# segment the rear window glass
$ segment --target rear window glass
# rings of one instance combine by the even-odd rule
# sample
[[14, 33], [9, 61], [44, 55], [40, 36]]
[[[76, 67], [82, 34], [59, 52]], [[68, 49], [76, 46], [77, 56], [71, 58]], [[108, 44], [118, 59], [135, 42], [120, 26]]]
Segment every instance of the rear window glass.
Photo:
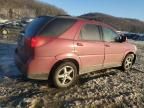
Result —
[[37, 34], [38, 31], [40, 31], [40, 29], [52, 19], [54, 18], [52, 17], [40, 17], [38, 18], [37, 18], [29, 24], [28, 25], [25, 29], [25, 36], [27, 37], [31, 37]]
[[45, 27], [40, 33], [41, 36], [51, 36], [55, 37], [60, 35], [70, 28], [76, 21], [76, 19], [61, 18], [56, 18], [56, 19], [47, 24]]

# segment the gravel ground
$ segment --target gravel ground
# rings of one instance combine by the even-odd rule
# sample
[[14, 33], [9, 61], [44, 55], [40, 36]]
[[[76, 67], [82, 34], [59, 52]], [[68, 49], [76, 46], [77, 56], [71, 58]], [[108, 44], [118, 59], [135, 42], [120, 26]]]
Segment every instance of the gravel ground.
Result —
[[130, 107], [137, 108], [144, 108], [144, 45], [136, 43], [138, 48], [138, 57], [136, 63], [131, 71], [127, 72], [123, 72], [117, 69], [112, 69], [95, 72], [90, 73], [86, 75], [80, 76], [78, 83], [74, 86], [66, 89], [58, 89], [54, 88], [47, 84], [47, 81], [43, 81], [27, 80], [22, 78], [20, 73], [17, 69], [14, 64], [13, 57], [13, 52], [16, 45], [17, 44], [11, 43], [8, 44], [1, 41], [0, 46], [0, 108], [43, 108], [53, 108], [66, 107], [71, 108], [75, 107], [80, 108], [96, 108], [94, 107], [103, 108], [132, 108]]

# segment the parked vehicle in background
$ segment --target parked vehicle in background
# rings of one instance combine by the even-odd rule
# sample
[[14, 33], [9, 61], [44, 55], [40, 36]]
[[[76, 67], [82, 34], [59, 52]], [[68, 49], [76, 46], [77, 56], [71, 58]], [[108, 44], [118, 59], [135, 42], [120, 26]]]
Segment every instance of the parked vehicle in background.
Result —
[[13, 20], [3, 23], [6, 25], [11, 25], [13, 27], [19, 27], [21, 23], [21, 21], [19, 20]]
[[0, 23], [4, 23], [10, 20], [6, 19], [0, 18]]
[[24, 27], [28, 24], [34, 20], [34, 18], [30, 18], [24, 17], [26, 18], [22, 18], [21, 21], [21, 26]]
[[14, 20], [16, 21], [10, 21], [3, 23], [0, 24], [0, 34], [2, 35], [6, 35], [12, 32], [10, 31], [14, 31], [14, 28], [16, 30], [17, 29], [21, 29], [24, 27], [21, 27], [19, 20]]
[[5, 24], [0, 24], [0, 34], [3, 35], [7, 35], [8, 34], [8, 30]]
[[144, 41], [144, 34], [134, 33], [123, 33], [123, 35], [127, 37], [129, 39], [137, 41]]
[[15, 60], [16, 64], [20, 70], [20, 71], [24, 73], [28, 78], [33, 79], [43, 80], [52, 79], [53, 83], [56, 87], [62, 87], [60, 88], [68, 87], [73, 84], [76, 80], [78, 75], [98, 70], [116, 67], [120, 67], [125, 71], [130, 70], [132, 66], [135, 62], [136, 56], [136, 50], [137, 50], [136, 46], [131, 44], [126, 41], [126, 37], [120, 35], [116, 33], [115, 29], [108, 25], [100, 22], [86, 19], [68, 16], [42, 16], [37, 18], [28, 25], [24, 31], [23, 35], [19, 36], [18, 43], [17, 47], [15, 51]]

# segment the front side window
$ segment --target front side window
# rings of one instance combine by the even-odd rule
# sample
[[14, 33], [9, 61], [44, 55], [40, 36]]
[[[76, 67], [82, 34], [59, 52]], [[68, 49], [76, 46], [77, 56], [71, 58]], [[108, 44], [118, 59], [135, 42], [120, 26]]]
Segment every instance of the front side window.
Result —
[[108, 28], [104, 27], [102, 27], [103, 33], [104, 42], [105, 41], [110, 42], [114, 42], [116, 37], [118, 36], [118, 34], [112, 30]]
[[97, 25], [93, 24], [86, 24], [81, 30], [81, 39], [84, 40], [91, 40], [89, 41], [97, 40], [101, 40], [99, 31], [99, 27]]

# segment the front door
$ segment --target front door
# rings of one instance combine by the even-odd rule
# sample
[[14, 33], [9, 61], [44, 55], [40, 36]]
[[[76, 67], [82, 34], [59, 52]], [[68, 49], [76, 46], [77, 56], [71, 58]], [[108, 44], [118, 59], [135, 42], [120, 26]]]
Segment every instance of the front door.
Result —
[[118, 42], [115, 41], [116, 37], [119, 36], [115, 31], [111, 29], [106, 27], [102, 27], [103, 34], [103, 38], [105, 42], [104, 41], [105, 51], [105, 57], [104, 64], [104, 68], [116, 67], [121, 65], [124, 54], [124, 49], [125, 51], [124, 46], [125, 44]]
[[99, 30], [99, 26], [98, 26], [94, 24], [85, 24], [81, 29], [81, 30], [78, 34], [78, 39], [74, 42], [75, 46], [75, 49], [76, 53], [79, 57], [81, 61], [82, 66], [81, 67], [81, 71], [79, 72], [84, 73], [89, 72], [101, 69], [103, 65], [104, 59], [104, 44], [101, 39], [101, 36]]

